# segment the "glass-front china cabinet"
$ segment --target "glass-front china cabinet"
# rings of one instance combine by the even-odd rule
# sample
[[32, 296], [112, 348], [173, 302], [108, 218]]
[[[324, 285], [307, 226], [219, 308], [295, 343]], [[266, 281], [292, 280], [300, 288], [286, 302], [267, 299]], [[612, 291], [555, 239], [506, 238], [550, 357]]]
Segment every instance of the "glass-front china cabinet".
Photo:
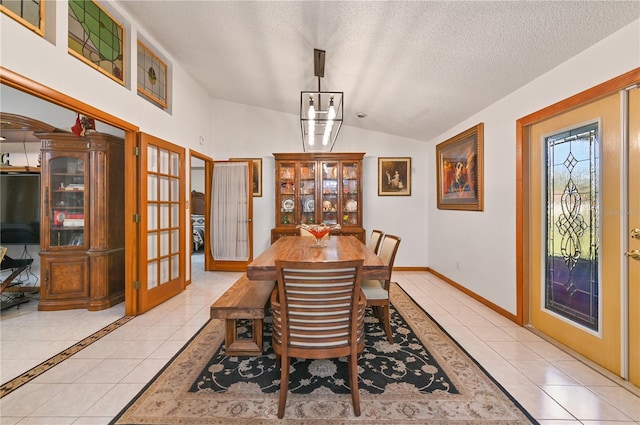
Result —
[[124, 139], [107, 134], [93, 132], [81, 138], [72, 133], [60, 132], [34, 133], [42, 141], [41, 200], [41, 288], [39, 310], [59, 310], [79, 308], [98, 311], [124, 301]]
[[365, 232], [362, 226], [362, 164], [364, 153], [274, 153], [275, 161], [275, 194], [276, 222], [272, 232], [272, 243], [281, 236], [299, 234], [299, 230], [296, 226], [300, 224], [315, 224], [340, 225], [340, 229], [333, 230], [331, 234], [354, 235], [365, 243]]

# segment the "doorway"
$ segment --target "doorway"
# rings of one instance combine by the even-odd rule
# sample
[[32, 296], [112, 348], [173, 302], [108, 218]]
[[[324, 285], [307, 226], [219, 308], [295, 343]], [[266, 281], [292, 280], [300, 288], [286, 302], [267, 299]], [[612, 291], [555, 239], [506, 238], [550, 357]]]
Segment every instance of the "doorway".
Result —
[[640, 362], [638, 351], [640, 325], [633, 300], [637, 299], [640, 282], [640, 261], [634, 259], [634, 249], [640, 248], [640, 230], [634, 233], [634, 229], [640, 227], [640, 178], [634, 174], [633, 157], [640, 156], [638, 142], [640, 132], [637, 84], [640, 80], [640, 73], [636, 70], [518, 121], [523, 158], [519, 165], [522, 181], [519, 203], [523, 207], [518, 215], [519, 259], [519, 291], [522, 295], [522, 316], [523, 322], [612, 373], [639, 386]]
[[190, 197], [189, 210], [191, 215], [190, 219], [191, 227], [190, 232], [191, 242], [191, 262], [190, 275], [192, 281], [194, 275], [203, 272], [207, 270], [205, 261], [207, 257], [206, 253], [210, 249], [208, 242], [209, 215], [210, 183], [210, 173], [212, 158], [193, 150], [190, 150]]

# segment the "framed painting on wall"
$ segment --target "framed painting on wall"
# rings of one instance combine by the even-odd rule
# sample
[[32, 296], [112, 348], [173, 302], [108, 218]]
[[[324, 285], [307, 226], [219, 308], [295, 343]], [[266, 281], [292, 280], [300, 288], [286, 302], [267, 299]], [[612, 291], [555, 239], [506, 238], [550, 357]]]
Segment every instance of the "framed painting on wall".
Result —
[[380, 157], [378, 160], [378, 196], [411, 196], [411, 157]]
[[231, 161], [251, 161], [253, 165], [253, 197], [262, 197], [262, 158], [230, 158]]
[[483, 211], [483, 122], [473, 127], [441, 143], [436, 146], [437, 186], [437, 209]]

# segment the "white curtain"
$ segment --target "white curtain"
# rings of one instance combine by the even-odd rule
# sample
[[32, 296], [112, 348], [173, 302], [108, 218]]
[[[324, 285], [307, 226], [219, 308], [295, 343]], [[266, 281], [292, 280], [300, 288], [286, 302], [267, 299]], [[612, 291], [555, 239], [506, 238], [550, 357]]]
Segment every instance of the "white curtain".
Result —
[[232, 162], [228, 163], [215, 163], [213, 168], [212, 187], [212, 197], [210, 241], [213, 259], [217, 260], [247, 261], [249, 257], [248, 214], [249, 178], [248, 163], [240, 162]]

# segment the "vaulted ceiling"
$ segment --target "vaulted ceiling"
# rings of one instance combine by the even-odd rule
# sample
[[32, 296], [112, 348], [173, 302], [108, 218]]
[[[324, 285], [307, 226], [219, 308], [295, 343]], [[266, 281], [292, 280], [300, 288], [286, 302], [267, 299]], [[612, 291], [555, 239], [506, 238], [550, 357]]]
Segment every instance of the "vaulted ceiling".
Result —
[[[313, 65], [313, 48], [326, 50], [325, 76], [321, 81], [322, 90], [345, 92], [345, 124], [426, 141], [431, 139], [632, 22], [640, 18], [640, 1], [205, 1], [127, 1], [117, 3], [143, 27], [142, 32], [160, 43], [174, 61], [182, 67], [215, 98], [295, 114], [299, 111], [300, 91], [317, 89]], [[357, 118], [356, 113], [366, 113], [366, 118]]]

